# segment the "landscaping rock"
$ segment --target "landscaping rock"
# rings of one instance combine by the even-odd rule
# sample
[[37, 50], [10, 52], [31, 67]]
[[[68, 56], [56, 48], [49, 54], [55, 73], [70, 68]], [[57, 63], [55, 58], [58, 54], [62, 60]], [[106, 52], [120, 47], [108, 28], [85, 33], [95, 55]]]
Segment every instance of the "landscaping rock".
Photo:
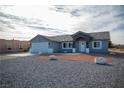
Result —
[[50, 55], [49, 58], [49, 60], [57, 60], [57, 56], [53, 55]]
[[105, 58], [103, 57], [96, 57], [95, 59], [95, 63], [100, 64], [105, 64]]

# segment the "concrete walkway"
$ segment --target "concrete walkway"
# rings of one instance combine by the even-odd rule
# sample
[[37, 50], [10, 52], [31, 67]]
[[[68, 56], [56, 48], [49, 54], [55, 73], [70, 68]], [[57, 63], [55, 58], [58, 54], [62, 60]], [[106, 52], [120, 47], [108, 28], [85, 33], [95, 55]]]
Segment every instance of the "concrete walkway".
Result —
[[36, 54], [32, 54], [28, 52], [23, 52], [21, 53], [13, 53], [9, 54], [11, 53], [7, 54], [1, 54], [0, 56], [0, 60], [3, 60], [14, 59], [18, 57], [23, 57], [30, 56], [34, 56]]

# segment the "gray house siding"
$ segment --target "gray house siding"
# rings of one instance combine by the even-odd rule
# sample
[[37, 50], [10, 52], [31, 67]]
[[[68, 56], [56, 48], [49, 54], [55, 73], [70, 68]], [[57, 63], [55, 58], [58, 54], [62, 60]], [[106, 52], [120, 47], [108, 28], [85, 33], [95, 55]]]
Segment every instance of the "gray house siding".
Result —
[[53, 49], [53, 52], [56, 53], [60, 51], [60, 44], [59, 46], [60, 43], [49, 40], [46, 38], [39, 36], [37, 36], [31, 40], [31, 43], [37, 43], [44, 42], [48, 42], [49, 44], [49, 48]]
[[61, 43], [59, 42], [55, 42], [49, 41], [49, 45], [50, 43], [49, 47], [52, 48], [54, 53], [59, 53], [61, 49], [60, 45], [61, 47]]
[[43, 37], [39, 36], [36, 37], [30, 41], [33, 43], [45, 42], [49, 42], [49, 48], [52, 48], [54, 53], [56, 53], [60, 52], [61, 47], [61, 43], [59, 42], [57, 42], [51, 41]]
[[[90, 53], [108, 53], [108, 40], [93, 40], [96, 41], [102, 41], [102, 48], [100, 49], [93, 49], [92, 45], [92, 41], [87, 42], [89, 43], [89, 49]], [[74, 45], [76, 50], [76, 52], [80, 53], [78, 52], [80, 52], [79, 49], [79, 41], [76, 41]]]
[[106, 40], [100, 40], [98, 41], [102, 41], [102, 48], [100, 49], [93, 49], [92, 44], [92, 40], [89, 44], [90, 53], [104, 53], [102, 54], [106, 53], [104, 54], [108, 53], [108, 41]]
[[74, 47], [75, 45], [76, 52], [79, 52], [79, 41], [76, 41]]

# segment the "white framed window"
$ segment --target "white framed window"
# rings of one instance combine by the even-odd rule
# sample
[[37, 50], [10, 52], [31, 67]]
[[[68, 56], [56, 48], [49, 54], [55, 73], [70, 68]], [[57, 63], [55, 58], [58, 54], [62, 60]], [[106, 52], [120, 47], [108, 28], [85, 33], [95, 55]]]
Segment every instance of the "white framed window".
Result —
[[62, 48], [65, 49], [72, 49], [73, 47], [73, 42], [62, 42]]
[[102, 41], [93, 41], [92, 44], [92, 48], [95, 49], [102, 49]]

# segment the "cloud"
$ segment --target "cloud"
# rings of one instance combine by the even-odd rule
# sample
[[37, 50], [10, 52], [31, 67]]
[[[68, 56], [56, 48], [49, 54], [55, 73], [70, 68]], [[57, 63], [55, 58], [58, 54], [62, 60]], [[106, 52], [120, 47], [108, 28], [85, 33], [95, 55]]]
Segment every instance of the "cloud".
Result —
[[[50, 35], [71, 34], [79, 30], [86, 32], [91, 32], [106, 31], [110, 31], [113, 43], [120, 43], [124, 44], [124, 41], [121, 40], [124, 35], [123, 36], [124, 26], [124, 6], [113, 6], [115, 5], [110, 6], [106, 5], [102, 6], [97, 6], [91, 5], [87, 6], [77, 5], [56, 5], [54, 6], [5, 6], [1, 6], [0, 9], [0, 33], [2, 33], [3, 37], [10, 37], [10, 38], [14, 37], [18, 37], [23, 36], [22, 38], [29, 38], [33, 37], [38, 34], [49, 35]], [[116, 41], [115, 39], [114, 37], [116, 37]]]
[[124, 32], [124, 22], [119, 25], [117, 25], [119, 26], [114, 29], [112, 30], [114, 31], [123, 30]]
[[111, 39], [114, 43], [115, 44], [124, 44], [123, 37], [124, 39], [124, 33], [123, 35], [124, 31], [124, 30], [120, 30], [116, 31], [111, 32], [110, 36], [111, 34]]

